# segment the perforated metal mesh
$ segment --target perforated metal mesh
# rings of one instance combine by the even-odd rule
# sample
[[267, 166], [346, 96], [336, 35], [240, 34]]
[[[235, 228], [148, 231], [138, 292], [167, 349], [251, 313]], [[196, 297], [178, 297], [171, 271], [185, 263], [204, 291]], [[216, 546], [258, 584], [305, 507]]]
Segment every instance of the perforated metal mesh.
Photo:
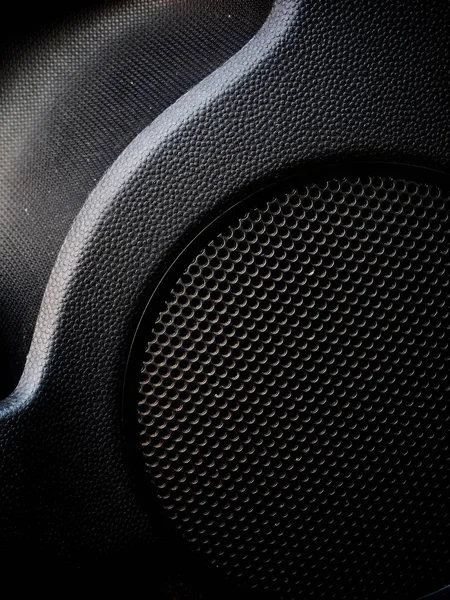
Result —
[[392, 590], [412, 598], [445, 582], [450, 573], [449, 398], [449, 246], [450, 226], [447, 193], [428, 185], [376, 176], [325, 181], [295, 189], [242, 212], [205, 246], [182, 274], [148, 333], [148, 349], [143, 363], [139, 409], [142, 448], [148, 469], [162, 503], [192, 546], [210, 557], [211, 562], [247, 586], [270, 591], [272, 598], [341, 598], [392, 597]]

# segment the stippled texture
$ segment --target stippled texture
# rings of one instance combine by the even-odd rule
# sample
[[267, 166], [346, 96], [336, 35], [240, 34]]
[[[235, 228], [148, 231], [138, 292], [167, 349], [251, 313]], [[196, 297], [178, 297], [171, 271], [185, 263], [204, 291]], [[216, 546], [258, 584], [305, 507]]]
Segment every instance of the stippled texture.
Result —
[[240, 49], [263, 24], [273, 0], [134, 0], [101, 2], [81, 0], [77, 9], [71, 0], [57, 7], [43, 3], [24, 12], [22, 6], [12, 7], [0, 26], [0, 156], [0, 365], [0, 399], [12, 391], [22, 372], [45, 287], [64, 239], [77, 213], [101, 177], [126, 146], [166, 108]]
[[450, 167], [449, 73], [449, 3], [442, 1], [281, 1], [277, 4], [266, 25], [240, 53], [173, 106], [131, 144], [90, 197], [65, 242], [48, 286], [21, 385], [3, 405], [0, 435], [2, 484], [0, 522], [4, 545], [20, 547], [20, 540], [52, 545], [53, 551], [75, 555], [88, 543], [100, 553], [121, 546], [147, 545], [147, 552], [159, 545], [151, 538], [153, 510], [140, 502], [126, 456], [121, 417], [121, 394], [127, 354], [145, 299], [171, 260], [207, 219], [223, 210], [244, 187], [288, 167], [326, 160], [377, 157], [445, 169]]

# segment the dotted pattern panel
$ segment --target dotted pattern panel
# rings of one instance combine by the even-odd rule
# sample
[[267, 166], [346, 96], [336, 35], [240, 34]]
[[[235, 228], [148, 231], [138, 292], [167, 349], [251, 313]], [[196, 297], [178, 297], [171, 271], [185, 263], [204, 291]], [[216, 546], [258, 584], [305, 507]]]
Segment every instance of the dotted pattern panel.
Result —
[[211, 561], [244, 585], [276, 593], [276, 598], [340, 598], [389, 597], [393, 589], [408, 595], [429, 585], [445, 583], [450, 555], [449, 456], [449, 235], [448, 195], [436, 187], [385, 177], [349, 178], [297, 187], [239, 215], [196, 256], [175, 285], [151, 330], [142, 373], [139, 412], [142, 448], [148, 469], [164, 506], [194, 548], [209, 555]]

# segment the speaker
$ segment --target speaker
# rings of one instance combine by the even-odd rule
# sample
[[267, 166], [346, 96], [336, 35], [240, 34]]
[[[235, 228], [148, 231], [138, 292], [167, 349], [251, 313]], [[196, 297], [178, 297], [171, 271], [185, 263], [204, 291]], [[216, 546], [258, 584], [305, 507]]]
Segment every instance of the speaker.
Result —
[[236, 582], [275, 598], [327, 598], [369, 597], [390, 587], [407, 592], [424, 578], [436, 579], [445, 574], [450, 556], [449, 481], [448, 473], [450, 406], [448, 401], [450, 364], [449, 338], [450, 320], [450, 198], [442, 178], [431, 172], [399, 166], [361, 165], [291, 179], [255, 194], [222, 215], [189, 245], [163, 278], [141, 321], [136, 344], [140, 387], [136, 402], [140, 427], [140, 445], [150, 486], [156, 488], [161, 504], [192, 547]]
[[[156, 600], [228, 600], [239, 593], [249, 599], [416, 600], [450, 584], [449, 286], [450, 66], [449, 40], [450, 2], [443, 0], [276, 0], [262, 27], [249, 39], [235, 28], [225, 1], [217, 21], [214, 0], [202, 0], [214, 13], [214, 22], [232, 43], [205, 54], [201, 25], [179, 43], [206, 60], [191, 76], [169, 59], [173, 76], [186, 93], [173, 102], [149, 102], [140, 94], [138, 113], [120, 93], [123, 84], [134, 98], [138, 89], [128, 69], [105, 73], [118, 104], [97, 102], [102, 118], [93, 129], [72, 118], [71, 123], [84, 140], [100, 127], [103, 141], [115, 132], [99, 125], [123, 120], [113, 106], [125, 106], [124, 115], [155, 115], [111, 165], [107, 160], [67, 236], [50, 276], [20, 384], [0, 405], [0, 556], [5, 573], [17, 572], [8, 565], [25, 564], [45, 573], [59, 561], [96, 572], [101, 563], [111, 580], [137, 581]], [[139, 39], [155, 47], [144, 26], [141, 37], [120, 20], [113, 43], [131, 40], [139, 58]], [[156, 15], [174, 5], [190, 10], [190, 1], [152, 3]], [[50, 172], [79, 195], [83, 189], [51, 166]], [[125, 146], [107, 143], [105, 158]], [[139, 73], [145, 90], [156, 80]]]

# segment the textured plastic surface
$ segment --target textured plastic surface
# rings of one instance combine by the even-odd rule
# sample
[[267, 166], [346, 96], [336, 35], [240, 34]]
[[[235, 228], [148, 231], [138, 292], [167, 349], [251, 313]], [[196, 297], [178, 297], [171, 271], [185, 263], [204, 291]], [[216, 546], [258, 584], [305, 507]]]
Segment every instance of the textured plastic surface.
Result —
[[262, 25], [272, 4], [271, 0], [137, 0], [99, 2], [95, 0], [88, 9], [40, 4], [37, 11], [31, 6], [26, 12], [37, 12], [33, 22], [24, 23], [24, 11], [14, 20], [14, 6], [0, 26], [6, 29], [0, 37], [0, 156], [0, 365], [0, 398], [5, 397], [17, 383], [22, 372], [45, 287], [60, 248], [74, 218], [101, 177], [126, 146], [167, 107], [241, 48]]
[[[255, 195], [253, 208], [237, 207], [206, 247], [199, 252], [166, 296], [165, 305], [154, 323], [158, 294], [141, 326], [147, 333], [147, 352], [142, 366], [140, 403], [141, 443], [150, 475], [164, 505], [192, 546], [238, 581], [281, 598], [381, 597], [386, 589], [410, 599], [423, 582], [435, 587], [446, 582], [450, 560], [450, 479], [448, 475], [450, 408], [448, 400], [450, 385], [450, 200], [447, 193], [423, 183], [369, 175], [286, 188], [263, 202]], [[183, 271], [175, 264], [170, 272]]]
[[160, 520], [152, 506], [141, 501], [126, 449], [122, 425], [122, 386], [126, 361], [135, 328], [150, 293], [170, 263], [204, 223], [220, 213], [255, 182], [271, 180], [281, 171], [295, 165], [305, 170], [313, 163], [378, 157], [446, 170], [450, 168], [449, 4], [445, 1], [368, 1], [283, 0], [277, 3], [263, 29], [232, 59], [173, 105], [128, 147], [86, 202], [65, 242], [46, 291], [24, 374], [15, 393], [1, 404], [0, 443], [0, 471], [2, 475], [0, 522], [3, 547], [19, 556], [26, 550], [42, 558], [46, 546], [56, 553], [76, 558], [89, 544], [94, 554], [140, 546], [149, 558], [148, 576], [157, 577], [161, 544], [154, 525]]

